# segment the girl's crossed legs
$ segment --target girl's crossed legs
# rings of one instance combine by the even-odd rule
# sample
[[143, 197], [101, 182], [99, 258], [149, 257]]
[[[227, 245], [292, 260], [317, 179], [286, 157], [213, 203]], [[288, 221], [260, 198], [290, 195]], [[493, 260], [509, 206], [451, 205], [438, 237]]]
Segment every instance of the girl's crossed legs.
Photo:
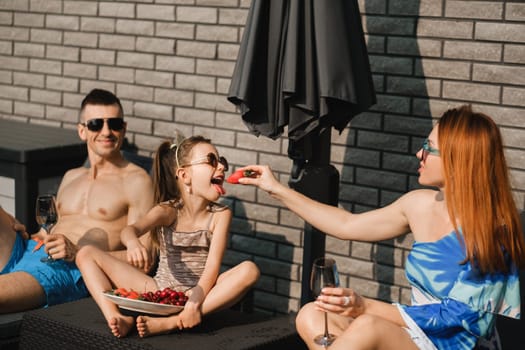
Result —
[[[220, 274], [214, 287], [210, 290], [201, 307], [201, 314], [206, 315], [232, 306], [241, 299], [244, 295], [256, 282], [259, 276], [259, 271], [256, 265], [250, 261], [245, 261]], [[182, 327], [179, 315], [175, 315], [168, 317], [160, 317], [138, 316], [136, 323], [139, 336], [144, 337], [162, 333], [166, 333]]]
[[136, 291], [157, 289], [156, 284], [153, 278], [126, 262], [115, 257], [104, 251], [92, 246], [84, 246], [78, 252], [76, 258], [76, 263], [80, 270], [83, 276], [91, 276], [87, 279], [84, 279], [87, 287], [90, 293], [100, 308], [113, 334], [118, 337], [125, 337], [134, 325], [134, 318], [131, 316], [124, 316], [120, 311], [117, 305], [105, 297], [104, 298], [103, 292], [111, 289], [115, 286], [126, 286]]

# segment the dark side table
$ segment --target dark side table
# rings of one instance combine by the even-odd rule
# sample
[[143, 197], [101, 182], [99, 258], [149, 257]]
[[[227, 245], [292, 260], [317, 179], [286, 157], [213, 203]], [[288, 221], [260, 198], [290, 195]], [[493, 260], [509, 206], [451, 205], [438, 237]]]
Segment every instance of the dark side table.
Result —
[[36, 232], [37, 228], [34, 217], [35, 201], [40, 189], [39, 184], [40, 180], [56, 177], [62, 177], [67, 170], [82, 165], [88, 155], [85, 143], [80, 139], [76, 131], [33, 124], [23, 123], [0, 119], [0, 176], [14, 179], [15, 187], [14, 193], [15, 197], [15, 213], [11, 213], [28, 228], [28, 232]]

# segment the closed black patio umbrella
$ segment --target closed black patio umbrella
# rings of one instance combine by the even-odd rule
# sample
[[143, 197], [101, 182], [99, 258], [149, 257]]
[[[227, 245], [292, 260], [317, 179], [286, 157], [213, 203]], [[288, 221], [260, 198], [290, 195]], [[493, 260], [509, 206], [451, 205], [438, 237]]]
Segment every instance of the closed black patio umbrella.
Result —
[[[293, 161], [290, 180], [290, 186], [310, 197], [323, 202], [336, 205], [338, 201], [339, 173], [330, 163], [330, 136], [332, 127], [341, 132], [354, 116], [367, 109], [376, 102], [375, 95], [357, 0], [252, 0], [228, 96], [228, 100], [239, 107], [245, 124], [253, 134], [278, 139], [287, 128], [289, 141], [288, 155]], [[324, 255], [324, 235], [306, 224], [303, 266], [303, 281], [302, 304], [309, 300], [308, 280], [312, 261], [316, 257]]]

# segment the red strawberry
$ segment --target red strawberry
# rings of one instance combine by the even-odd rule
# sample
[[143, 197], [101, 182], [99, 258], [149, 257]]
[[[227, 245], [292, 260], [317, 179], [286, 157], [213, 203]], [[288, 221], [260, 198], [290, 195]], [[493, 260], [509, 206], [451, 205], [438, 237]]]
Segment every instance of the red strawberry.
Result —
[[234, 184], [238, 184], [239, 182], [238, 180], [243, 177], [253, 177], [255, 174], [255, 172], [251, 170], [237, 170], [228, 177], [226, 181], [229, 183]]
[[114, 294], [118, 296], [127, 297], [129, 295], [129, 291], [126, 289], [122, 287], [121, 287], [114, 290]]
[[139, 293], [133, 290], [131, 290], [127, 296], [127, 298], [134, 299], [139, 299]]

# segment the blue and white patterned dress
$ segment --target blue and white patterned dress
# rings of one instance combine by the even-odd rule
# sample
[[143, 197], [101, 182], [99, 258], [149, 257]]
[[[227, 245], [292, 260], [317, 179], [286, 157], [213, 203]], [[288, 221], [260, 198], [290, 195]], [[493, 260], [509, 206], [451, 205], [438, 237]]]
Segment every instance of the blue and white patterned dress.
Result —
[[[495, 315], [497, 314], [520, 319], [520, 292], [518, 271], [513, 264], [509, 273], [483, 274], [468, 262], [461, 265], [466, 256], [462, 236], [452, 232], [438, 241], [432, 242], [415, 242], [406, 262], [406, 275], [412, 287], [412, 306], [398, 305], [400, 311], [412, 334], [418, 334], [422, 341], [417, 342], [421, 349], [451, 349], [458, 350], [474, 348], [478, 342], [487, 343], [486, 338], [497, 338], [494, 333]], [[489, 348], [498, 348], [497, 340]]]

